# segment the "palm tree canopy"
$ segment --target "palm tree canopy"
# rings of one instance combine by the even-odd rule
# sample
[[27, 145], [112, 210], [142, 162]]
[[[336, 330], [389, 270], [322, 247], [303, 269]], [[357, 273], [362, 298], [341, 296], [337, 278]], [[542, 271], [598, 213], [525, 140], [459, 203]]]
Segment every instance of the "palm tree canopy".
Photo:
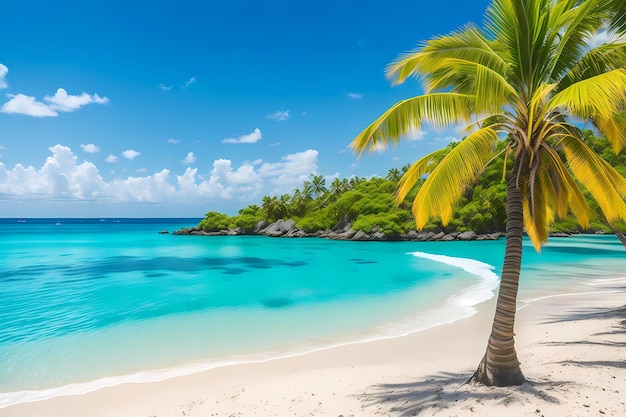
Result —
[[[590, 123], [607, 138], [616, 152], [626, 147], [626, 73], [625, 0], [493, 0], [487, 11], [483, 29], [470, 25], [449, 34], [426, 41], [415, 50], [400, 56], [387, 67], [387, 76], [394, 83], [401, 83], [411, 76], [422, 82], [424, 94], [398, 102], [360, 133], [350, 145], [359, 154], [391, 142], [396, 143], [426, 123], [438, 129], [465, 124], [467, 137], [442, 158], [439, 150], [415, 162], [404, 174], [399, 184], [397, 199], [402, 200], [421, 177], [429, 175], [414, 200], [413, 211], [419, 229], [432, 217], [439, 215], [446, 225], [465, 187], [472, 184], [494, 157], [497, 141], [506, 141], [504, 153], [513, 163], [508, 174], [516, 179], [517, 188], [522, 192], [525, 229], [537, 249], [547, 240], [549, 225], [554, 218], [572, 212], [584, 228], [589, 223], [590, 209], [584, 199], [579, 183], [594, 196], [609, 223], [626, 219], [626, 180], [588, 147], [579, 125], [583, 122]], [[596, 35], [608, 29], [609, 41], [600, 43]]]

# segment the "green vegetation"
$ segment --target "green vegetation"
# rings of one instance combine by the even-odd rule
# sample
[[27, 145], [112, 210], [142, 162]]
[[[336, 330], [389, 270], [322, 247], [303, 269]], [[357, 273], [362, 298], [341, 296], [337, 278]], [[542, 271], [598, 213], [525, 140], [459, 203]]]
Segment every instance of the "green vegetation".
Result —
[[[251, 205], [240, 210], [238, 215], [230, 217], [222, 213], [208, 212], [197, 227], [210, 232], [239, 229], [250, 234], [259, 221], [273, 222], [279, 219], [294, 219], [298, 228], [310, 233], [320, 230], [332, 229], [341, 221], [350, 223], [353, 230], [368, 233], [378, 230], [390, 236], [400, 235], [416, 229], [410, 204], [425, 181], [420, 179], [401, 204], [396, 202], [396, 190], [401, 177], [411, 166], [406, 164], [402, 169], [391, 168], [384, 178], [377, 177], [369, 179], [355, 177], [348, 179], [335, 178], [328, 187], [324, 178], [320, 175], [313, 176], [290, 195], [267, 196], [262, 199], [262, 205]], [[505, 158], [501, 155], [494, 160], [474, 184], [466, 187], [448, 223], [444, 227], [440, 217], [431, 218], [423, 229], [429, 231], [451, 233], [471, 230], [480, 233], [504, 232], [506, 217], [506, 183], [502, 181]], [[615, 153], [606, 139], [595, 137], [591, 131], [585, 131], [585, 140], [594, 151], [608, 161], [626, 177], [626, 152]], [[610, 233], [611, 229], [602, 217], [592, 216], [588, 229], [582, 228], [571, 214], [551, 223], [551, 231], [571, 233], [600, 231]], [[586, 200], [596, 213], [602, 212], [590, 193], [584, 192]], [[442, 158], [459, 144], [452, 143], [443, 150]], [[617, 223], [618, 227], [626, 230], [626, 224]], [[504, 148], [504, 143], [498, 143], [499, 149]], [[509, 159], [508, 166], [513, 165]]]
[[[626, 218], [626, 179], [595, 151], [587, 133], [579, 129], [578, 122], [590, 123], [608, 140], [617, 157], [626, 144], [626, 58], [625, 23], [626, 3], [621, 0], [493, 0], [486, 13], [484, 28], [468, 25], [447, 35], [436, 37], [421, 44], [417, 50], [401, 55], [387, 69], [387, 76], [397, 84], [412, 76], [423, 82], [425, 94], [398, 102], [360, 133], [350, 145], [359, 153], [400, 140], [425, 123], [441, 127], [468, 125], [468, 136], [451, 150], [437, 151], [415, 162], [401, 178], [397, 201], [403, 202], [425, 175], [429, 175], [413, 199], [412, 211], [419, 229], [426, 226], [432, 217], [439, 216], [443, 225], [453, 223], [458, 212], [453, 209], [466, 198], [467, 190], [481, 177], [489, 174], [494, 158], [504, 157], [506, 162], [506, 238], [505, 255], [494, 321], [486, 352], [471, 380], [482, 384], [501, 386], [519, 385], [525, 382], [514, 345], [516, 302], [522, 259], [522, 237], [525, 230], [538, 251], [547, 238], [555, 217], [564, 218], [571, 213], [584, 230], [588, 228], [597, 206], [610, 226]], [[475, 213], [483, 204], [498, 212], [489, 193], [482, 194], [484, 187], [472, 201], [476, 205], [468, 211]], [[605, 43], [588, 42], [599, 32], [606, 31], [607, 27], [617, 32], [615, 39]], [[470, 219], [481, 225], [489, 223], [482, 213]], [[596, 204], [590, 205], [582, 192], [589, 192]]]

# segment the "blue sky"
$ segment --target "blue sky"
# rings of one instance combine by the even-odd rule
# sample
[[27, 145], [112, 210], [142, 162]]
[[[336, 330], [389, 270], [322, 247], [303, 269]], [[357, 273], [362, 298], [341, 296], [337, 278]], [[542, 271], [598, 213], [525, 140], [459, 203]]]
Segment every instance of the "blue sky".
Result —
[[262, 196], [290, 192], [312, 174], [334, 177], [385, 175], [390, 168], [399, 167], [453, 140], [454, 133], [423, 129], [417, 137], [387, 151], [357, 158], [347, 147], [353, 137], [396, 101], [422, 92], [414, 80], [393, 88], [384, 77], [384, 67], [400, 53], [413, 49], [419, 41], [450, 32], [469, 22], [480, 24], [488, 0], [442, 0], [435, 2], [394, 0], [382, 1], [142, 1], [23, 0], [4, 4], [0, 22], [0, 208], [0, 217], [199, 217], [212, 210], [235, 214], [238, 209], [261, 201]]

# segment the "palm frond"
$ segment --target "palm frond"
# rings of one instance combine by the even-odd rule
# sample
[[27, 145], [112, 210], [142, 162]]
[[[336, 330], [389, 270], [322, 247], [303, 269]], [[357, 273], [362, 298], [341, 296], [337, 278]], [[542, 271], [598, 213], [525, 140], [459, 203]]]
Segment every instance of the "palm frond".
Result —
[[580, 81], [568, 87], [554, 95], [547, 104], [547, 108], [554, 109], [564, 107], [575, 115], [584, 119], [592, 118], [595, 116], [605, 119], [614, 115], [615, 112], [626, 100], [626, 69], [620, 68], [591, 77]]
[[599, 45], [594, 48], [589, 50], [573, 65], [567, 68], [567, 71], [562, 74], [557, 90], [560, 91], [580, 81], [618, 68], [622, 68], [626, 66], [626, 42], [613, 42]]
[[561, 140], [568, 164], [576, 178], [587, 188], [600, 206], [607, 221], [612, 223], [620, 219], [626, 219], [626, 204], [623, 199], [626, 194], [626, 180], [605, 161], [591, 150], [583, 141], [569, 134]]
[[397, 143], [401, 138], [405, 138], [419, 128], [425, 121], [436, 127], [443, 127], [462, 122], [469, 122], [475, 103], [475, 97], [468, 95], [449, 93], [439, 93], [419, 96], [398, 102], [367, 127], [351, 142], [350, 147], [361, 155], [367, 148], [370, 152], [376, 150], [381, 146], [387, 146], [388, 142]]
[[604, 118], [596, 115], [592, 120], [597, 129], [607, 138], [616, 154], [626, 147], [626, 111], [613, 113], [612, 117]]
[[554, 220], [554, 214], [552, 210], [548, 205], [546, 198], [548, 194], [544, 191], [542, 181], [537, 181], [534, 185], [534, 198], [532, 202], [528, 193], [523, 200], [523, 211], [525, 228], [528, 236], [536, 250], [540, 251], [541, 245], [547, 241], [550, 223]]
[[443, 148], [425, 156], [411, 165], [411, 166], [404, 174], [399, 181], [396, 193], [396, 201], [399, 203], [403, 201], [406, 197], [406, 196], [415, 185], [419, 179], [423, 176], [433, 171], [434, 168], [441, 162], [441, 158], [448, 150], [447, 148]]
[[491, 128], [481, 128], [466, 138], [450, 151], [433, 170], [420, 189], [413, 203], [413, 211], [417, 228], [422, 228], [432, 216], [439, 215], [444, 225], [448, 222], [452, 214], [453, 208], [461, 196], [465, 186], [472, 184], [490, 159], [495, 149], [495, 145], [498, 140], [497, 134]]
[[582, 192], [558, 154], [552, 147], [545, 147], [545, 156], [549, 156], [551, 160], [550, 164], [552, 169], [553, 183], [559, 182], [561, 190], [565, 193], [558, 199], [561, 200], [566, 197], [569, 207], [579, 223], [583, 228], [587, 228], [589, 224], [589, 214], [591, 210]]
[[391, 80], [393, 84], [399, 84], [412, 76], [421, 79], [424, 75], [437, 71], [441, 66], [442, 60], [455, 59], [471, 62], [485, 66], [501, 74], [506, 71], [506, 64], [502, 57], [492, 49], [480, 30], [473, 26], [468, 26], [461, 31], [453, 32], [449, 35], [437, 37], [426, 42], [418, 49], [400, 56], [386, 68], [386, 77]]

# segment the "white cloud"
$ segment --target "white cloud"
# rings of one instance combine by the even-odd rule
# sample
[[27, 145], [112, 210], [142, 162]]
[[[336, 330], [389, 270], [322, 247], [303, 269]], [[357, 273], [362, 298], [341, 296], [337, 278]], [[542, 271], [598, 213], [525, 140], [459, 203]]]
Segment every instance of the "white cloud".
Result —
[[8, 67], [0, 62], [0, 89], [8, 88], [8, 84], [6, 80], [6, 76], [8, 72]]
[[347, 94], [348, 98], [355, 100], [358, 100], [363, 99], [363, 94], [358, 93], [354, 93], [352, 92]]
[[272, 143], [267, 146], [271, 147], [278, 147], [280, 144], [280, 142], [274, 142], [276, 143]]
[[180, 143], [180, 140], [175, 139], [173, 138], [169, 138], [167, 143], [176, 144]]
[[189, 152], [187, 155], [181, 162], [185, 164], [190, 164], [195, 162], [196, 161], [196, 157], [195, 157], [193, 152]]
[[4, 103], [0, 109], [0, 112], [11, 114], [21, 114], [36, 117], [54, 117], [59, 116], [57, 112], [53, 110], [47, 105], [41, 102], [36, 101], [34, 97], [21, 94], [14, 95], [8, 94], [7, 96], [12, 98], [8, 102]]
[[105, 158], [105, 162], [112, 163], [113, 163], [117, 162], [118, 158], [117, 156], [113, 155], [108, 155], [106, 159]]
[[245, 135], [240, 136], [236, 138], [227, 138], [222, 141], [222, 143], [242, 144], [240, 143], [250, 144], [258, 142], [262, 137], [262, 132], [257, 127], [252, 133]]
[[170, 91], [172, 88], [172, 86], [168, 86], [162, 83], [161, 84], [160, 82], [159, 87], [162, 91]]
[[88, 104], [94, 103], [99, 104], [104, 104], [109, 102], [108, 97], [101, 97], [97, 94], [91, 95], [84, 93], [80, 95], [69, 95], [65, 89], [59, 88], [54, 96], [45, 96], [44, 99], [47, 103], [39, 102], [33, 97], [22, 94], [12, 95], [6, 95], [12, 99], [3, 105], [0, 111], [9, 114], [21, 114], [36, 117], [54, 117], [58, 116], [58, 112], [72, 112]]
[[[108, 180], [103, 179], [95, 165], [87, 161], [80, 163], [70, 148], [62, 145], [56, 145], [49, 148], [50, 154], [39, 169], [32, 166], [25, 167], [19, 164], [10, 169], [0, 162], [0, 194], [3, 200], [22, 199], [112, 202], [166, 203], [179, 202], [185, 199], [229, 199], [253, 202], [265, 194], [290, 192], [317, 171], [317, 150], [309, 150], [284, 156], [279, 162], [265, 162], [258, 160], [251, 162], [245, 162], [236, 168], [228, 159], [216, 159], [207, 179], [198, 173], [198, 169], [187, 167], [182, 175], [174, 175], [167, 169], [148, 175], [144, 169], [140, 170], [140, 175]], [[118, 158], [109, 154], [107, 162], [113, 162]]]
[[130, 149], [122, 152], [122, 156], [127, 159], [130, 160], [132, 160], [140, 155], [141, 153], [137, 151]]
[[413, 128], [409, 130], [410, 131], [406, 134], [406, 138], [410, 141], [418, 141], [422, 140], [425, 136], [427, 132], [425, 130], [414, 128]]
[[101, 149], [100, 147], [94, 144], [81, 144], [80, 146], [83, 150], [84, 152], [89, 153], [98, 153]]
[[311, 173], [316, 173], [318, 168], [317, 163], [318, 150], [310, 150], [288, 155], [282, 158], [282, 162], [270, 163], [265, 162], [259, 167], [258, 171], [261, 176], [268, 178], [271, 183], [278, 185], [281, 190], [300, 185], [309, 178]]
[[193, 76], [185, 82], [181, 88], [186, 88], [190, 86], [191, 85], [196, 83], [196, 78], [197, 77]]
[[276, 111], [275, 113], [269, 114], [266, 115], [266, 118], [279, 121], [284, 121], [288, 119], [289, 119], [290, 115], [290, 113], [289, 115], [290, 110], [285, 110], [287, 111]]
[[53, 110], [57, 110], [63, 112], [72, 112], [88, 104], [94, 103], [99, 104], [105, 104], [109, 102], [108, 97], [100, 97], [98, 94], [90, 95], [84, 92], [80, 95], [69, 95], [65, 89], [59, 87], [54, 96], [45, 96], [44, 100], [50, 103], [49, 108]]

